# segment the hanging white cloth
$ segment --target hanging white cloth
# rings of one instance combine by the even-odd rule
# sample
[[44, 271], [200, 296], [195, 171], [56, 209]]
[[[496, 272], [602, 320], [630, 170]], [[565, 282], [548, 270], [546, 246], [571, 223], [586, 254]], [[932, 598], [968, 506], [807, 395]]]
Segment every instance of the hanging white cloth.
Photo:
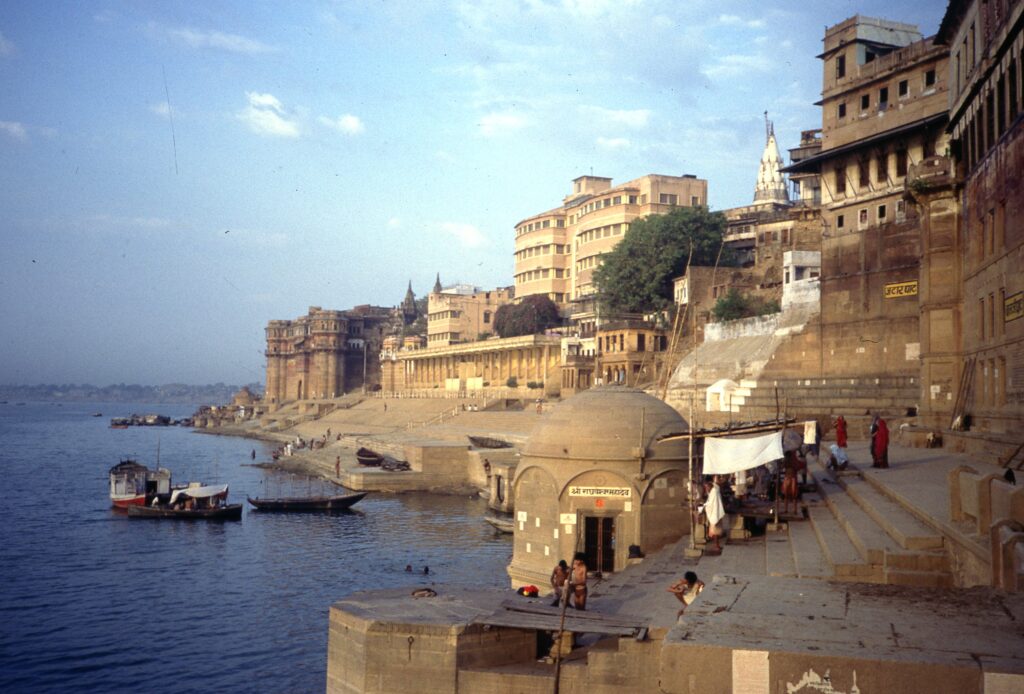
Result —
[[774, 432], [765, 435], [743, 438], [723, 438], [707, 437], [704, 441], [704, 460], [703, 475], [719, 474], [728, 474], [757, 467], [770, 461], [783, 458], [782, 432]]
[[809, 420], [804, 423], [804, 433], [803, 442], [806, 444], [813, 444], [817, 443], [817, 423], [813, 420]]

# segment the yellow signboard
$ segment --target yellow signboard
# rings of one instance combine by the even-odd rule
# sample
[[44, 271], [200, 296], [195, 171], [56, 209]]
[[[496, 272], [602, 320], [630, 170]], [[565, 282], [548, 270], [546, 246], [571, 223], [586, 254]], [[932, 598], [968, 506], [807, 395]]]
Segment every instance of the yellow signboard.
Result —
[[1004, 299], [1004, 322], [1009, 322], [1015, 320], [1024, 316], [1024, 292], [1017, 292], [1017, 293]]
[[916, 296], [918, 293], [918, 281], [915, 280], [906, 282], [889, 284], [885, 285], [884, 290], [884, 297], [887, 299], [904, 297], [909, 296]]

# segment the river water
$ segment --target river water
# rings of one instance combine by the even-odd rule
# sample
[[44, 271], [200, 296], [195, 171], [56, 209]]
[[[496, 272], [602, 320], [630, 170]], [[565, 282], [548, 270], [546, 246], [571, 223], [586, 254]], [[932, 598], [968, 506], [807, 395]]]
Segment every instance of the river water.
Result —
[[249, 466], [253, 447], [259, 461], [269, 460], [270, 445], [250, 440], [200, 434], [179, 427], [109, 429], [109, 417], [154, 412], [182, 418], [195, 408], [169, 405], [54, 403], [0, 404], [0, 469], [4, 499], [0, 506], [0, 692], [59, 692], [214, 691], [319, 692], [325, 689], [328, 615], [332, 602], [356, 590], [451, 583], [505, 587], [512, 544], [480, 519], [485, 507], [481, 499], [427, 494], [369, 495], [348, 515], [259, 514], [246, 509], [241, 523], [132, 520], [110, 510], [107, 472], [124, 455], [153, 467], [159, 450], [160, 465], [171, 470], [174, 482], [230, 483], [230, 501], [239, 502], [250, 496], [304, 495], [324, 488], [305, 477]]

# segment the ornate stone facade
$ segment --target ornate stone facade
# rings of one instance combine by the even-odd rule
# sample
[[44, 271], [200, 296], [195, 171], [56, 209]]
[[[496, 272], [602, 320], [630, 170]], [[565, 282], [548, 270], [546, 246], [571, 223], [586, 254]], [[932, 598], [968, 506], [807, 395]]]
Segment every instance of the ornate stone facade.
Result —
[[372, 387], [380, 382], [379, 355], [384, 330], [394, 316], [391, 308], [360, 306], [347, 311], [326, 310], [313, 306], [306, 315], [293, 320], [271, 320], [266, 328], [267, 350], [267, 371], [265, 401], [268, 406], [275, 407], [287, 401], [338, 397], [346, 392], [365, 387]]

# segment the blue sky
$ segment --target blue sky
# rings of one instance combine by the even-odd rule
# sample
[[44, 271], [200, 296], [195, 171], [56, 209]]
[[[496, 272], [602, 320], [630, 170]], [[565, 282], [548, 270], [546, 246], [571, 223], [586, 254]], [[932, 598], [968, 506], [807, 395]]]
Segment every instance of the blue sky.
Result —
[[591, 173], [624, 181], [649, 173], [697, 175], [708, 180], [710, 205], [717, 209], [750, 203], [764, 136], [762, 112], [770, 111], [782, 149], [797, 145], [800, 130], [819, 126], [820, 61], [823, 28], [858, 13], [918, 24], [926, 36], [936, 32], [945, 2], [761, 2], [638, 0], [443, 2], [0, 2], [0, 276], [0, 383], [75, 382], [97, 383], [238, 382], [263, 381], [263, 328], [269, 319], [295, 318], [313, 305], [340, 309], [363, 303], [395, 305], [411, 279], [419, 295], [441, 278], [492, 287], [511, 284], [514, 223], [560, 203], [574, 177]]

